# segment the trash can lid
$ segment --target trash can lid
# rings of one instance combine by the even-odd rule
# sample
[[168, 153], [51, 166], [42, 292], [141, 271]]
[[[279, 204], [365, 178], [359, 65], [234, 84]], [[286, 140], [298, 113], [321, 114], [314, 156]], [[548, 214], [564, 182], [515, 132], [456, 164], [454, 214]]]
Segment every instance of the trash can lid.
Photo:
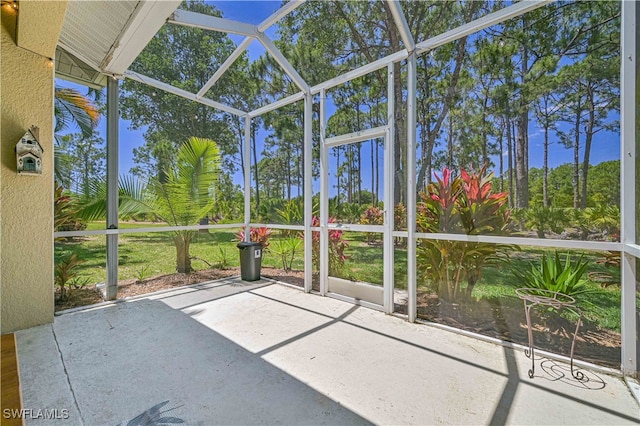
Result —
[[242, 249], [250, 247], [262, 247], [262, 244], [258, 242], [241, 242], [237, 244], [238, 249]]

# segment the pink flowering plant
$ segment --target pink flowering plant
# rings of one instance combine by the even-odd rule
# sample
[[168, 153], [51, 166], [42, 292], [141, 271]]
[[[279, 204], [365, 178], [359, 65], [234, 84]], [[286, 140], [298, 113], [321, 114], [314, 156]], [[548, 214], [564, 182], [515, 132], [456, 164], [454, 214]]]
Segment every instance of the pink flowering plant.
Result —
[[[478, 172], [462, 170], [458, 176], [454, 176], [453, 172], [445, 167], [440, 175], [435, 174], [435, 181], [428, 186], [426, 193], [421, 193], [416, 216], [418, 232], [431, 233], [446, 233], [476, 235], [502, 235], [510, 221], [509, 211], [507, 207], [508, 192], [493, 192], [492, 183], [493, 173], [487, 173], [485, 164]], [[505, 255], [512, 246], [472, 242], [420, 239], [418, 245], [418, 259], [421, 278], [435, 286], [440, 297], [453, 300], [462, 295], [470, 297], [475, 285], [481, 277], [484, 266], [499, 259], [501, 255]]]
[[[343, 239], [343, 231], [334, 229], [328, 231], [329, 253], [329, 274], [334, 275], [342, 269], [347, 258], [345, 254], [345, 250], [348, 246], [348, 242]], [[312, 232], [312, 259], [314, 267], [317, 271], [319, 269], [320, 255], [320, 232], [314, 231], [316, 232]], [[319, 217], [313, 215], [311, 227], [320, 227], [320, 222]], [[335, 223], [336, 219], [335, 217], [330, 217], [328, 221], [330, 223]], [[302, 239], [303, 234], [300, 234]]]
[[[368, 225], [383, 225], [384, 221], [384, 213], [379, 207], [373, 206], [368, 206], [365, 210], [360, 217], [360, 223]], [[383, 236], [379, 233], [366, 233], [367, 240], [370, 244]]]
[[[273, 231], [269, 228], [265, 227], [261, 227], [259, 228], [250, 228], [249, 241], [261, 243], [264, 251], [269, 248], [270, 242], [269, 240]], [[236, 238], [240, 241], [245, 241], [245, 233], [243, 228], [236, 234]]]

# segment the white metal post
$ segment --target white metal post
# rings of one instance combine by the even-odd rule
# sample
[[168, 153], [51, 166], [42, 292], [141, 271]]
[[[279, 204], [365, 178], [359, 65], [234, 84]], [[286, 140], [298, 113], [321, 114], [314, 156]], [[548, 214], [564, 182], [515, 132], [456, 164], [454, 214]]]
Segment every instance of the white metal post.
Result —
[[394, 154], [395, 127], [394, 106], [394, 64], [390, 63], [387, 70], [388, 78], [387, 101], [387, 134], [385, 138], [383, 151], [384, 155], [384, 181], [383, 185], [384, 213], [384, 235], [383, 239], [384, 243], [383, 251], [384, 267], [384, 275], [383, 284], [384, 292], [383, 299], [384, 311], [387, 313], [392, 313], [394, 309], [394, 239], [393, 234], [394, 226], [394, 209], [395, 205], [394, 194], [395, 181]]
[[328, 157], [328, 149], [325, 145], [326, 137], [326, 92], [323, 88], [320, 92], [319, 124], [320, 132], [320, 218], [319, 216], [320, 228], [319, 261], [319, 282], [321, 295], [326, 296], [328, 288], [328, 257], [329, 253], [328, 240], [328, 176], [329, 172]]
[[[107, 214], [106, 229], [118, 229], [118, 155], [119, 141], [118, 126], [119, 122], [118, 93], [118, 81], [111, 77], [107, 77], [107, 157], [106, 161], [107, 171], [107, 201], [106, 210]], [[105, 300], [115, 300], [117, 297], [118, 275], [118, 234], [106, 235], [106, 273]]]
[[407, 62], [407, 156], [407, 172], [407, 225], [408, 237], [407, 241], [408, 293], [408, 320], [414, 322], [417, 315], [416, 248], [415, 228], [416, 224], [416, 113], [416, 107], [417, 65], [415, 51], [409, 55]]
[[636, 300], [636, 283], [637, 277], [636, 264], [637, 258], [626, 250], [626, 244], [636, 244], [636, 218], [637, 209], [635, 197], [636, 185], [636, 139], [639, 135], [635, 133], [637, 104], [636, 95], [636, 81], [638, 69], [637, 63], [636, 28], [636, 13], [637, 3], [632, 1], [622, 1], [621, 41], [621, 177], [621, 238], [623, 245], [621, 280], [622, 284], [622, 314], [621, 323], [622, 353], [621, 368], [624, 374], [637, 374], [639, 370], [638, 363], [638, 348]]
[[307, 293], [312, 290], [313, 269], [312, 254], [312, 233], [311, 228], [313, 199], [312, 174], [312, 147], [313, 143], [312, 132], [312, 119], [313, 95], [309, 92], [305, 93], [304, 114], [304, 209], [304, 259], [305, 277], [304, 288]]
[[250, 207], [251, 177], [251, 159], [250, 155], [251, 133], [251, 119], [249, 116], [245, 116], [245, 133], [244, 140], [245, 138], [244, 154], [244, 199], [244, 220], [245, 242], [249, 242], [250, 238], [250, 228], [251, 216]]

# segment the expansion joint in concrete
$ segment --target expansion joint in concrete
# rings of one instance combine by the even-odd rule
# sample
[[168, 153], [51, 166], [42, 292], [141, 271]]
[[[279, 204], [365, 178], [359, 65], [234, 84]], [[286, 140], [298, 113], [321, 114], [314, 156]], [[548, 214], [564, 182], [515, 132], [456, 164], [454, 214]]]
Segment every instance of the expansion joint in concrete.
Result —
[[79, 415], [80, 419], [81, 425], [85, 425], [85, 424], [75, 393], [72, 385], [70, 379], [61, 349], [57, 337], [54, 326], [54, 324], [50, 324], [53, 336], [63, 369], [66, 380], [71, 394], [73, 398], [74, 404]]

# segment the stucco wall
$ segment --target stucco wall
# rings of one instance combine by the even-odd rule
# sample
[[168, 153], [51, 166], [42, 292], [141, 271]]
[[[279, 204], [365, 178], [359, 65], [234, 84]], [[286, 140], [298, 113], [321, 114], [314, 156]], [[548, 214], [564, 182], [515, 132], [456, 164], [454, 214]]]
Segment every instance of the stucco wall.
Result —
[[[17, 47], [15, 43], [17, 13], [8, 6], [3, 5], [0, 54], [1, 143], [0, 162], [0, 330], [4, 333], [53, 321], [54, 304], [53, 298], [53, 110], [54, 70], [47, 58]], [[37, 37], [41, 38], [40, 46], [55, 46], [62, 24], [67, 2], [38, 2], [39, 16], [33, 19], [31, 14], [20, 15], [19, 26], [38, 28]], [[18, 140], [32, 124], [40, 128], [40, 142], [44, 150], [43, 172], [41, 176], [17, 175], [14, 148]], [[46, 25], [39, 25], [38, 20], [47, 19]], [[55, 56], [52, 49], [47, 56]]]

